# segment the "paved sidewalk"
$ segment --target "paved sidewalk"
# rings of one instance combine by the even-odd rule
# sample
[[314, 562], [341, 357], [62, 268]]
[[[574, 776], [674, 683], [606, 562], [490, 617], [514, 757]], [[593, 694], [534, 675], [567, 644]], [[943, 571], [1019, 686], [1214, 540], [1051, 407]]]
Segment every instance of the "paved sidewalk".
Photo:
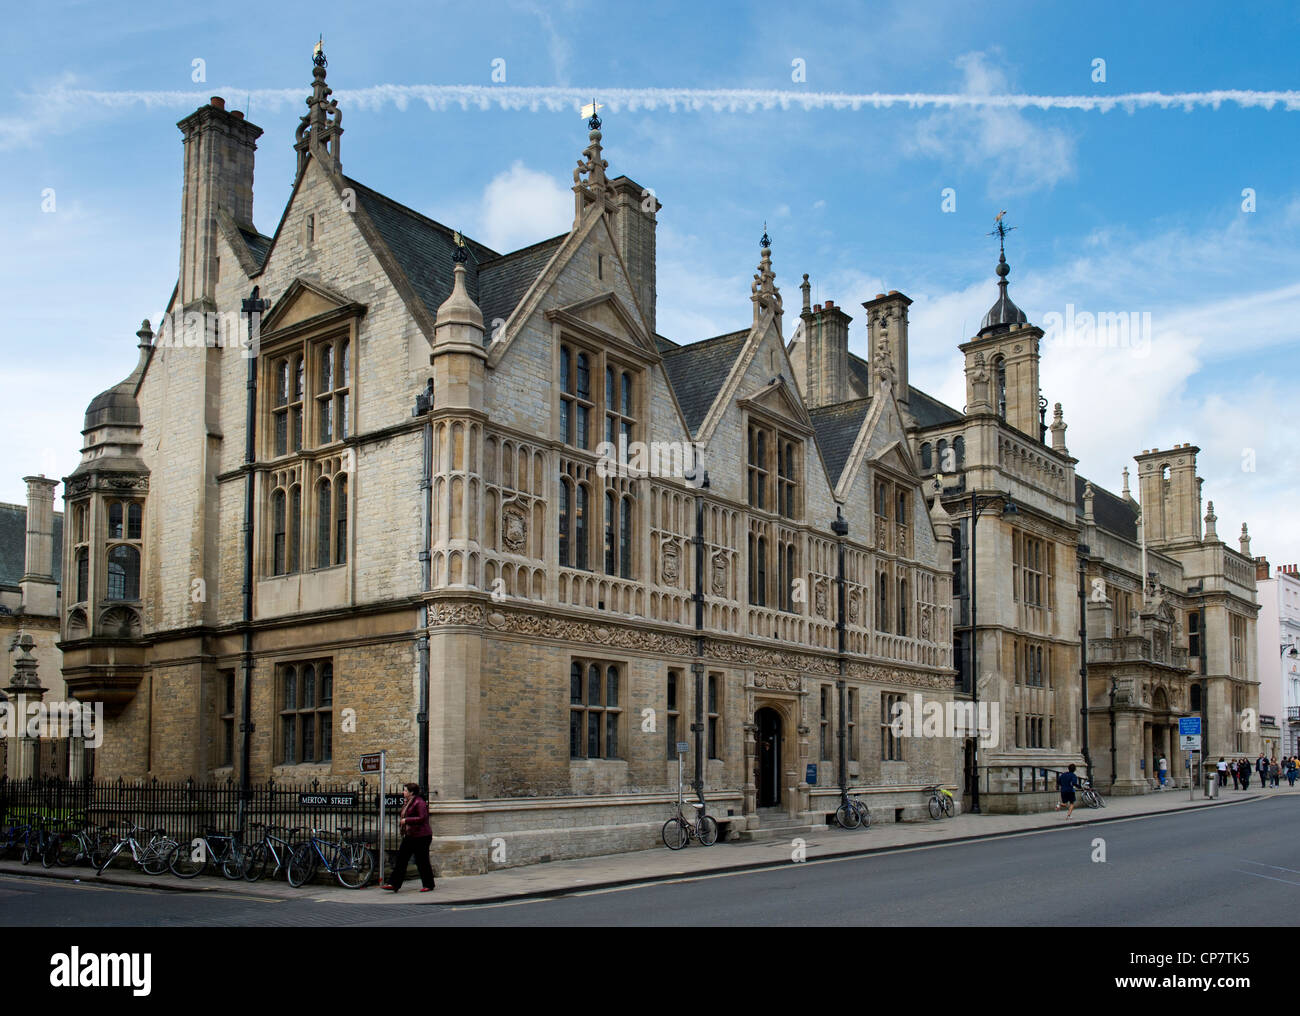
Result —
[[[380, 891], [375, 884], [359, 891], [319, 884], [297, 890], [282, 881], [248, 883], [207, 876], [188, 881], [165, 875], [154, 878], [126, 870], [97, 877], [85, 868], [43, 869], [37, 864], [24, 866], [18, 861], [0, 861], [0, 872], [185, 892], [212, 892], [269, 898], [305, 898], [327, 902], [478, 904], [542, 897], [732, 871], [764, 868], [791, 863], [796, 845], [787, 839], [738, 844], [719, 843], [706, 849], [693, 842], [683, 850], [654, 849], [503, 869], [481, 875], [438, 878], [436, 892], [420, 894], [418, 878], [412, 878], [398, 894]], [[1139, 796], [1108, 799], [1104, 809], [1077, 808], [1071, 820], [1055, 811], [1022, 815], [962, 815], [937, 821], [876, 825], [867, 830], [844, 831], [831, 826], [808, 835], [802, 845], [805, 862], [1037, 832], [1073, 825], [1090, 825], [1172, 812], [1236, 805], [1275, 797], [1300, 795], [1300, 789], [1283, 786], [1278, 789], [1241, 791], [1225, 788], [1217, 801], [1206, 800], [1198, 788], [1192, 801], [1186, 788]]]

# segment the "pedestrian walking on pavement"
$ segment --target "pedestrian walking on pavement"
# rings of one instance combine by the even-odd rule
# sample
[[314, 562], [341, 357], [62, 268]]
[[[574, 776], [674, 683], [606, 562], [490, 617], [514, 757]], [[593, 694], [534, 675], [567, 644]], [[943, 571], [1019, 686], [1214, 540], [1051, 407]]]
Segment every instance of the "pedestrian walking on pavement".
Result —
[[1054, 809], [1059, 811], [1063, 803], [1068, 806], [1067, 815], [1067, 820], [1072, 817], [1072, 813], [1075, 807], [1076, 797], [1075, 789], [1080, 781], [1076, 773], [1076, 765], [1072, 763], [1068, 767], [1068, 772], [1058, 774], [1057, 781], [1060, 792], [1061, 800]]
[[406, 783], [404, 789], [404, 802], [399, 815], [403, 837], [395, 860], [390, 883], [382, 884], [381, 889], [398, 892], [405, 878], [408, 863], [413, 857], [422, 883], [421, 893], [435, 890], [435, 883], [429, 856], [432, 837], [427, 804], [416, 783]]
[[1234, 790], [1240, 789], [1240, 777], [1241, 769], [1240, 760], [1235, 759], [1229, 764], [1229, 768], [1234, 786]]
[[1157, 760], [1159, 785], [1161, 790], [1165, 789], [1168, 767], [1167, 758], [1163, 755]]
[[1269, 771], [1270, 780], [1272, 788], [1278, 788], [1280, 779], [1280, 766], [1276, 757], [1270, 758]]
[[1228, 765], [1223, 756], [1221, 756], [1217, 764], [1217, 773], [1218, 785], [1221, 789], [1226, 785], [1227, 779]]
[[1297, 760], [1293, 757], [1289, 757], [1287, 762], [1286, 773], [1289, 785], [1294, 787], [1297, 774]]
[[1244, 759], [1242, 759], [1239, 766], [1241, 785], [1240, 789], [1244, 791], [1249, 789], [1251, 773], [1251, 764]]

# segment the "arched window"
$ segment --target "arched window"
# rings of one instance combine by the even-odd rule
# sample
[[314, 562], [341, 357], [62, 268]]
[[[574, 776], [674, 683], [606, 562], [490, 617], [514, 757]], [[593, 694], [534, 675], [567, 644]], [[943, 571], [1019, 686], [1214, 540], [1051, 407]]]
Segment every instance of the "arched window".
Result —
[[632, 501], [630, 497], [625, 497], [621, 499], [620, 508], [621, 515], [619, 532], [621, 542], [619, 556], [620, 577], [627, 579], [632, 577], [632, 516]]
[[757, 577], [758, 606], [766, 606], [766, 538], [759, 536], [757, 543], [758, 570]]
[[953, 443], [953, 447], [956, 469], [962, 469], [964, 465], [964, 438], [959, 436], [954, 438]]
[[274, 450], [276, 455], [286, 454], [288, 447], [288, 425], [289, 375], [290, 365], [288, 359], [282, 359], [277, 364], [275, 370], [276, 379], [274, 425], [275, 429]]
[[108, 571], [107, 600], [139, 600], [139, 590], [140, 554], [135, 547], [120, 545], [109, 550], [107, 559]]
[[605, 403], [607, 410], [605, 425], [605, 441], [611, 444], [616, 444], [616, 417], [611, 413], [617, 405], [617, 386], [615, 370], [610, 366], [606, 366], [606, 380]]
[[588, 440], [591, 396], [590, 381], [590, 362], [587, 353], [579, 353], [577, 359], [577, 397], [580, 401], [577, 406], [577, 446], [584, 449], [589, 447]]
[[334, 441], [334, 422], [332, 408], [332, 397], [334, 369], [333, 348], [332, 344], [325, 344], [320, 349], [318, 360], [318, 397], [319, 443], [325, 444]]
[[883, 571], [878, 577], [877, 602], [877, 626], [880, 631], [889, 632], [889, 610], [888, 606], [889, 588], [888, 576]]
[[347, 558], [347, 521], [348, 517], [347, 502], [347, 475], [341, 475], [336, 478], [336, 501], [335, 524], [336, 533], [335, 554], [334, 558], [335, 564], [343, 564]]
[[324, 478], [318, 485], [316, 568], [329, 567], [331, 560], [330, 540], [332, 527], [331, 522], [332, 493], [330, 481]]
[[[560, 422], [561, 440], [566, 444], [572, 444], [573, 436], [573, 403], [571, 398], [573, 394], [571, 364], [572, 355], [570, 349], [566, 346], [562, 346], [560, 356], [561, 388], [562, 395], [561, 402], [561, 418]], [[562, 396], [571, 396], [568, 399]]]
[[882, 517], [887, 517], [888, 513], [888, 487], [883, 483], [878, 483], [876, 491], [876, 514]]
[[950, 459], [948, 455], [948, 441], [945, 439], [940, 439], [937, 444], [936, 448], [937, 456], [937, 469], [941, 472], [949, 472], [953, 471], [954, 464]]
[[921, 467], [923, 471], [929, 471], [932, 467], [932, 446], [928, 441], [921, 445], [920, 449]]
[[575, 567], [584, 570], [589, 568], [588, 556], [589, 552], [588, 526], [589, 522], [588, 501], [588, 485], [579, 483], [577, 487], [577, 493], [574, 523]]
[[793, 587], [795, 580], [795, 548], [793, 544], [788, 544], [786, 548], [786, 580], [787, 586], [785, 593], [787, 600], [786, 609], [794, 611]]
[[570, 564], [571, 485], [567, 478], [561, 480], [560, 487], [558, 547], [559, 565], [566, 567]]
[[87, 548], [82, 547], [76, 551], [76, 603], [87, 602], [88, 598], [88, 569], [89, 557]]
[[290, 489], [287, 525], [287, 573], [295, 573], [299, 571], [299, 559], [301, 542], [300, 529], [302, 513], [301, 494], [301, 487], [295, 483]]
[[108, 539], [121, 539], [123, 536], [123, 504], [120, 502], [111, 502], [109, 508]]
[[612, 576], [617, 572], [616, 551], [618, 542], [617, 525], [615, 506], [615, 495], [608, 490], [605, 495], [604, 565], [605, 573]]
[[1006, 363], [1003, 357], [999, 356], [994, 361], [996, 390], [996, 400], [995, 404], [998, 415], [1005, 420], [1006, 416]]
[[141, 539], [142, 525], [142, 506], [137, 502], [130, 502], [127, 508], [127, 539], [136, 540]]
[[904, 636], [908, 634], [907, 627], [908, 610], [907, 583], [905, 579], [898, 579], [898, 591], [897, 614], [898, 618], [897, 633]]
[[621, 376], [621, 414], [625, 417], [629, 417], [633, 416], [632, 409], [632, 380], [629, 373], [623, 372]]
[[273, 544], [272, 551], [272, 574], [277, 575], [285, 574], [286, 570], [286, 494], [284, 490], [276, 489], [272, 496], [272, 527]]

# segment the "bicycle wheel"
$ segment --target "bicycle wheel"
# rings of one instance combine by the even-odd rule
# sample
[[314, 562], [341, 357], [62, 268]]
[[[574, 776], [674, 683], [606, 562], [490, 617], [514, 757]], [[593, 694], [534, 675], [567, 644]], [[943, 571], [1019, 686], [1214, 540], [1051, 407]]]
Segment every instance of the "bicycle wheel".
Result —
[[845, 829], [853, 829], [858, 827], [859, 823], [859, 817], [856, 808], [849, 804], [841, 804], [836, 810], [834, 818], [836, 824]]
[[180, 849], [180, 845], [176, 840], [169, 838], [164, 838], [159, 840], [151, 841], [142, 853], [140, 861], [140, 866], [145, 873], [151, 875], [160, 875], [169, 869], [174, 854]]
[[287, 875], [287, 879], [290, 885], [296, 888], [300, 887], [312, 878], [316, 864], [316, 856], [312, 844], [308, 842], [298, 846], [289, 860]]
[[264, 841], [251, 846], [248, 851], [248, 860], [243, 872], [243, 878], [250, 882], [256, 882], [264, 875], [268, 861], [269, 849]]
[[229, 852], [222, 861], [221, 870], [224, 877], [232, 881], [243, 880], [245, 868], [249, 862], [249, 853], [248, 849], [233, 843]]
[[202, 873], [207, 866], [208, 856], [208, 846], [203, 839], [197, 838], [187, 843], [179, 843], [168, 860], [168, 866], [173, 875], [179, 878], [192, 879]]
[[66, 867], [75, 864], [82, 856], [82, 842], [77, 834], [64, 834], [59, 836], [56, 861], [59, 866]]
[[942, 807], [937, 797], [932, 797], [928, 803], [928, 809], [931, 818], [935, 820], [940, 819], [943, 813]]
[[103, 856], [100, 863], [96, 869], [97, 876], [102, 874], [127, 844], [127, 840], [122, 840], [113, 845]]
[[942, 810], [947, 817], [952, 817], [954, 811], [953, 800], [951, 796], [942, 794], [941, 801]]
[[685, 822], [679, 816], [669, 820], [664, 824], [661, 835], [664, 843], [669, 849], [680, 850], [686, 846], [689, 835]]
[[89, 853], [82, 859], [93, 868], [97, 870], [101, 869], [108, 854], [112, 848], [112, 841], [107, 835], [97, 834], [89, 842]]
[[713, 845], [717, 840], [719, 829], [718, 824], [715, 819], [706, 815], [701, 817], [699, 825], [697, 828], [697, 836], [703, 846], [708, 846]]
[[347, 888], [359, 889], [368, 884], [374, 871], [374, 857], [370, 850], [361, 844], [353, 843], [339, 851], [336, 861], [339, 866], [335, 873], [340, 884]]
[[64, 834], [53, 834], [48, 837], [43, 845], [41, 856], [42, 866], [47, 869], [54, 867], [58, 861], [58, 857]]

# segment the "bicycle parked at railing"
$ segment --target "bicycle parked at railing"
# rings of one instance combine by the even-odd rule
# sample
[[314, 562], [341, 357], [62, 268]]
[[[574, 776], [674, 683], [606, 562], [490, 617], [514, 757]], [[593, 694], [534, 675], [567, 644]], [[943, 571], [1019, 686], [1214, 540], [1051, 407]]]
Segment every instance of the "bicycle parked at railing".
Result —
[[323, 838], [315, 827], [311, 829], [309, 838], [294, 849], [289, 861], [287, 880], [291, 886], [300, 887], [312, 879], [319, 864], [327, 872], [336, 876], [342, 886], [358, 890], [370, 882], [375, 868], [374, 855], [361, 840], [347, 837], [353, 827], [339, 827], [338, 838], [334, 840]]
[[[149, 875], [160, 875], [167, 869], [170, 861], [179, 846], [176, 840], [167, 836], [163, 828], [149, 830], [127, 821], [128, 833], [108, 850], [97, 867], [96, 876], [102, 875], [120, 853], [129, 848], [133, 860], [140, 869]], [[150, 832], [150, 839], [146, 842], [141, 841], [140, 834]]]
[[179, 878], [190, 879], [198, 876], [210, 867], [220, 871], [225, 878], [234, 881], [243, 878], [247, 857], [247, 848], [241, 845], [236, 834], [229, 834], [210, 829], [185, 844], [181, 844], [171, 857], [169, 863], [170, 871]]
[[1086, 779], [1081, 779], [1079, 796], [1082, 803], [1093, 809], [1105, 808], [1105, 803], [1101, 794], [1093, 788], [1090, 782]]
[[84, 824], [81, 828], [72, 828], [69, 822], [69, 827], [57, 833], [53, 841], [56, 863], [60, 866], [70, 866], [81, 863], [98, 869], [104, 858], [113, 845], [113, 840], [108, 835], [108, 826], [92, 827]]
[[834, 821], [842, 828], [851, 829], [870, 827], [870, 811], [864, 800], [859, 797], [851, 796], [848, 792], [842, 793], [841, 802], [834, 815]]
[[941, 785], [934, 785], [924, 789], [933, 794], [928, 802], [928, 808], [931, 818], [937, 820], [945, 816], [952, 817], [954, 813], [953, 794]]
[[[261, 838], [247, 846], [247, 859], [242, 876], [248, 881], [253, 882], [263, 877], [270, 867], [270, 876], [273, 880], [283, 873], [287, 874], [290, 860], [298, 845], [289, 839], [302, 831], [302, 827], [287, 828], [283, 826], [252, 823], [253, 831], [261, 830]], [[287, 836], [283, 837], [274, 835], [273, 830], [283, 830]]]
[[718, 825], [715, 819], [703, 813], [704, 805], [698, 802], [691, 802], [691, 806], [699, 812], [694, 823], [687, 819], [682, 809], [682, 802], [675, 803], [674, 814], [664, 825], [661, 833], [664, 844], [670, 849], [677, 850], [684, 848], [692, 837], [705, 846], [715, 844], [718, 834]]
[[51, 816], [37, 815], [34, 823], [28, 825], [20, 846], [22, 863], [27, 864], [36, 859], [41, 858], [43, 867], [50, 868], [55, 864], [55, 855], [50, 853], [50, 846], [54, 839], [55, 833], [53, 827], [58, 820]]

